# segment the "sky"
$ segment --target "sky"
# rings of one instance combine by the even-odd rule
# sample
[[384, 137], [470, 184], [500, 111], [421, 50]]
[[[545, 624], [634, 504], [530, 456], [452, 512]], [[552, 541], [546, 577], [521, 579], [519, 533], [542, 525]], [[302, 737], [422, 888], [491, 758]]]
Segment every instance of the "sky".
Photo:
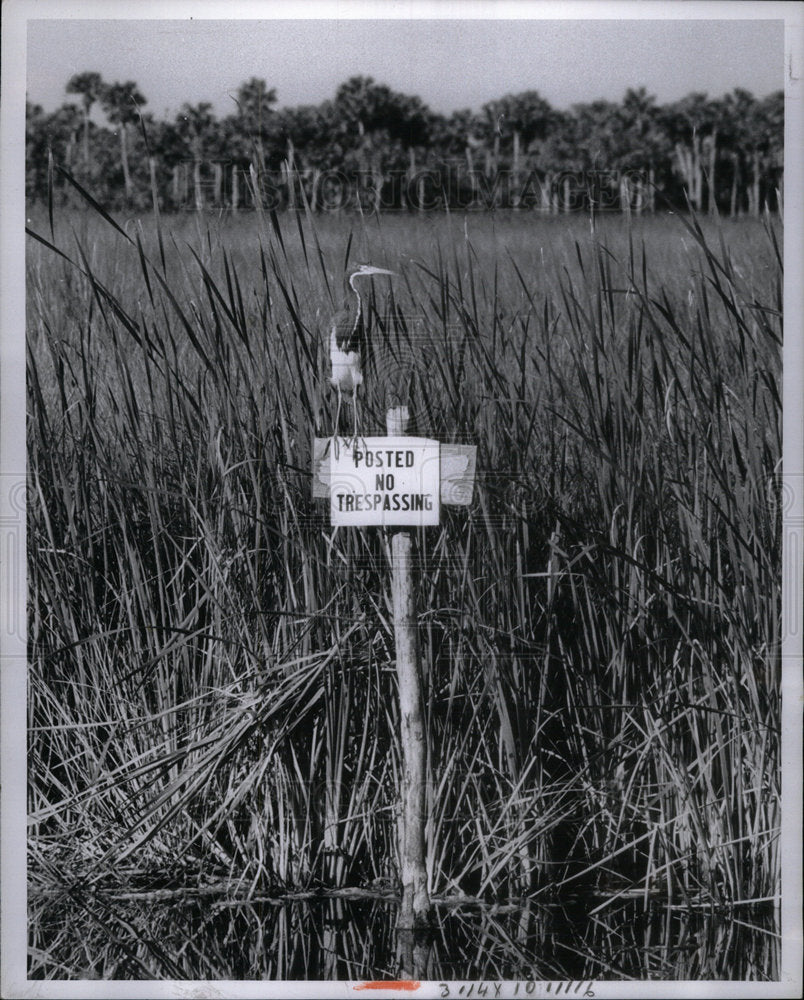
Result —
[[[761, 97], [784, 86], [784, 30], [777, 4], [649, 4], [619, 6], [628, 18], [544, 20], [546, 10], [591, 11], [596, 18], [618, 11], [617, 5], [601, 3], [593, 8], [570, 5], [443, 3], [422, 8], [414, 3], [361, 6], [344, 4], [289, 8], [277, 3], [243, 5], [141, 3], [103, 6], [101, 12], [184, 13], [194, 10], [202, 19], [81, 20], [63, 17], [28, 22], [27, 96], [50, 112], [68, 99], [63, 88], [73, 73], [97, 70], [107, 82], [134, 80], [148, 100], [148, 109], [158, 118], [173, 118], [183, 102], [209, 101], [218, 115], [234, 113], [233, 95], [242, 82], [256, 75], [278, 91], [278, 107], [317, 103], [333, 97], [338, 85], [354, 74], [368, 75], [398, 91], [420, 96], [433, 110], [444, 113], [467, 107], [478, 110], [486, 101], [534, 88], [557, 109], [601, 98], [619, 101], [628, 87], [644, 86], [663, 104], [696, 90], [718, 97], [740, 86]], [[369, 12], [370, 18], [331, 17], [320, 19], [232, 19], [230, 12], [272, 14], [294, 10], [335, 14]], [[438, 17], [376, 19], [379, 11], [428, 11]], [[84, 15], [92, 3], [76, 3], [56, 8]], [[649, 11], [673, 17], [634, 20]], [[709, 19], [679, 19], [697, 10]], [[32, 18], [51, 7], [33, 5]], [[224, 12], [228, 20], [203, 19]], [[729, 11], [747, 19], [726, 20]], [[537, 16], [503, 18], [511, 13]], [[444, 19], [450, 13], [468, 15]]]

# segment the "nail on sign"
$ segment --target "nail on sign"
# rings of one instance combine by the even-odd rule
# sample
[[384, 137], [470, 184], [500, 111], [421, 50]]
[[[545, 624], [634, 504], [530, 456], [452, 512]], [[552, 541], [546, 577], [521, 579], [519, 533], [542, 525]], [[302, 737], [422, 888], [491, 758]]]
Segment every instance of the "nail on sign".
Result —
[[374, 525], [398, 525], [415, 526], [438, 525], [440, 513], [440, 446], [438, 441], [422, 438], [402, 436], [330, 440], [329, 483], [331, 519], [333, 525], [369, 526]]

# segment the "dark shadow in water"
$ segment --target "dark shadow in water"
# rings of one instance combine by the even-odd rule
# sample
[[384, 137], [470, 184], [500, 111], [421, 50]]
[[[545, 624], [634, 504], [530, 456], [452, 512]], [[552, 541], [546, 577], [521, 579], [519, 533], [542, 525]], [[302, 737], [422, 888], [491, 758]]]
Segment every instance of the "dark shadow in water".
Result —
[[481, 979], [486, 980], [778, 980], [781, 941], [774, 911], [744, 908], [725, 913], [671, 909], [639, 900], [617, 901], [596, 915], [588, 915], [601, 900], [578, 900], [562, 905], [495, 908], [487, 906], [437, 906], [434, 930], [429, 938], [405, 939], [395, 934], [396, 904], [387, 900], [331, 898], [299, 901], [252, 901], [247, 903], [211, 896], [156, 901], [76, 893], [34, 898], [31, 903], [29, 977], [63, 979], [348, 980], [413, 978], [435, 980]]

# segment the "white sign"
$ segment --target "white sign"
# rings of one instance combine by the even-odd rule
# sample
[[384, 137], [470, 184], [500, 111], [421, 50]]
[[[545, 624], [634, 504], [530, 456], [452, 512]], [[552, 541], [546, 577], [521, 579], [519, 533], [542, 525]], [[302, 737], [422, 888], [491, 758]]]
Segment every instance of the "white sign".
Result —
[[402, 436], [398, 437], [338, 438], [329, 441], [329, 482], [331, 521], [333, 525], [368, 526], [372, 525], [389, 526], [398, 525], [415, 526], [438, 525], [440, 513], [440, 467], [439, 442], [424, 438]]

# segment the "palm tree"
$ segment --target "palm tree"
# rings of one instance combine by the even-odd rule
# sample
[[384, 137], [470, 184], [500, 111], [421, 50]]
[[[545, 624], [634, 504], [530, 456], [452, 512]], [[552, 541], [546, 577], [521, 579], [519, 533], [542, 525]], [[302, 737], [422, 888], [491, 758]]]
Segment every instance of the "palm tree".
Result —
[[[563, 211], [569, 211], [588, 199], [592, 208], [592, 203], [602, 199], [600, 187], [607, 182], [608, 173], [618, 166], [622, 143], [622, 123], [617, 104], [603, 100], [574, 105], [569, 113], [552, 113], [544, 141], [539, 144], [539, 160], [546, 168], [558, 171], [562, 176], [561, 191], [552, 192], [553, 180], [548, 172], [547, 187], [552, 197], [552, 210], [557, 211], [559, 201], [563, 200]], [[631, 201], [627, 183], [621, 186], [621, 207], [627, 208]], [[589, 186], [590, 181], [594, 181], [594, 193]]]
[[29, 200], [46, 196], [46, 185], [48, 149], [46, 126], [47, 118], [42, 107], [26, 99], [25, 136], [26, 196]]
[[104, 87], [100, 95], [101, 103], [110, 122], [117, 125], [120, 142], [120, 154], [126, 197], [130, 201], [132, 194], [132, 186], [128, 156], [127, 128], [129, 124], [136, 123], [139, 119], [141, 106], [148, 102], [139, 90], [135, 82], [128, 81], [124, 83], [117, 82]]
[[84, 168], [89, 173], [90, 162], [89, 143], [89, 134], [90, 114], [92, 107], [102, 96], [105, 89], [105, 85], [100, 74], [96, 72], [84, 72], [71, 77], [66, 86], [66, 93], [81, 95], [84, 116], [83, 151]]
[[[285, 158], [282, 166], [286, 174], [285, 180], [288, 187], [288, 201], [292, 203], [293, 192], [291, 186], [298, 179], [305, 187], [308, 203], [313, 210], [318, 209], [321, 194], [320, 187], [324, 172], [341, 165], [342, 151], [338, 144], [336, 135], [337, 123], [331, 102], [326, 101], [319, 105], [305, 105], [284, 109], [277, 115], [275, 137], [276, 149], [285, 151]], [[332, 190], [329, 194], [336, 199], [329, 207], [338, 206], [345, 193], [341, 190]], [[292, 170], [297, 163], [299, 168], [299, 178], [292, 177]]]
[[259, 173], [265, 171], [265, 140], [271, 137], [274, 114], [273, 106], [277, 100], [276, 90], [268, 87], [264, 79], [254, 77], [241, 84], [234, 99], [238, 109], [241, 128], [250, 141], [254, 152], [253, 159], [255, 168]]
[[583, 170], [586, 161], [579, 158], [579, 152], [583, 147], [579, 139], [579, 121], [575, 113], [577, 105], [573, 112], [554, 110], [551, 114], [543, 139], [534, 141], [530, 146], [540, 171], [540, 193], [541, 211], [555, 213], [559, 210], [561, 195], [557, 182], [563, 172]]
[[[675, 165], [685, 184], [690, 201], [697, 211], [703, 209], [703, 198], [704, 154], [708, 154], [710, 172], [716, 154], [718, 114], [713, 102], [709, 100], [705, 93], [693, 92], [666, 109], [665, 123], [674, 142]], [[714, 190], [710, 176], [709, 199], [710, 206], [714, 200]]]
[[744, 206], [744, 197], [743, 184], [748, 172], [744, 163], [744, 155], [748, 145], [747, 126], [754, 112], [755, 99], [750, 92], [741, 88], [736, 88], [730, 93], [723, 97], [719, 103], [719, 130], [721, 137], [721, 146], [725, 159], [731, 166], [730, 214], [734, 216], [740, 212]]
[[647, 93], [644, 87], [627, 90], [623, 99], [620, 115], [622, 123], [621, 148], [617, 166], [622, 171], [639, 171], [637, 182], [639, 186], [637, 201], [640, 205], [645, 175], [648, 181], [647, 196], [647, 208], [652, 211], [654, 204], [654, 186], [656, 167], [668, 158], [670, 150], [669, 142], [660, 122], [655, 97]]
[[81, 126], [81, 122], [78, 110], [73, 104], [66, 103], [48, 116], [45, 121], [45, 126], [49, 148], [58, 153], [66, 169], [72, 169], [73, 151], [76, 145], [76, 139]]
[[212, 151], [211, 142], [216, 129], [216, 120], [212, 112], [212, 105], [208, 102], [201, 102], [196, 105], [185, 103], [182, 107], [176, 120], [176, 127], [183, 140], [189, 147], [193, 164], [193, 179], [195, 206], [197, 212], [204, 208], [204, 200], [201, 176], [201, 164]]
[[747, 122], [748, 144], [751, 153], [752, 179], [750, 202], [753, 214], [760, 214], [763, 188], [764, 188], [764, 203], [768, 205], [769, 188], [779, 188], [781, 181], [781, 172], [783, 164], [784, 108], [784, 91], [778, 91], [757, 102]]
[[391, 167], [404, 171], [408, 168], [409, 150], [429, 145], [431, 116], [429, 109], [418, 97], [394, 92], [387, 85], [377, 83], [370, 77], [357, 76], [349, 79], [337, 89], [333, 103], [333, 111], [344, 150], [346, 165], [351, 161], [359, 176], [371, 175], [375, 197], [375, 204], [379, 204], [379, 193], [384, 181], [384, 168]]
[[[47, 175], [50, 175], [50, 166], [53, 161], [60, 162], [68, 171], [73, 169], [72, 160], [81, 126], [81, 114], [75, 104], [66, 103], [40, 121], [44, 131], [46, 150]], [[72, 196], [72, 190], [61, 187], [62, 198], [69, 200]], [[46, 183], [46, 190], [50, 181], [49, 179]], [[58, 187], [54, 181], [54, 190]]]
[[523, 149], [526, 154], [533, 142], [543, 140], [552, 115], [552, 108], [535, 89], [514, 94], [508, 94], [500, 99], [487, 103], [482, 110], [486, 120], [487, 132], [493, 135], [495, 170], [499, 168], [500, 144], [507, 145], [509, 136], [511, 142], [512, 204], [517, 209], [520, 203], [520, 175]]
[[731, 164], [731, 186], [730, 205], [732, 215], [746, 208], [753, 214], [759, 214], [764, 189], [766, 205], [769, 201], [768, 194], [781, 188], [783, 165], [784, 111], [784, 97], [781, 91], [773, 93], [758, 101], [750, 92], [741, 88], [736, 88], [719, 102], [719, 133], [722, 137], [722, 148]]

